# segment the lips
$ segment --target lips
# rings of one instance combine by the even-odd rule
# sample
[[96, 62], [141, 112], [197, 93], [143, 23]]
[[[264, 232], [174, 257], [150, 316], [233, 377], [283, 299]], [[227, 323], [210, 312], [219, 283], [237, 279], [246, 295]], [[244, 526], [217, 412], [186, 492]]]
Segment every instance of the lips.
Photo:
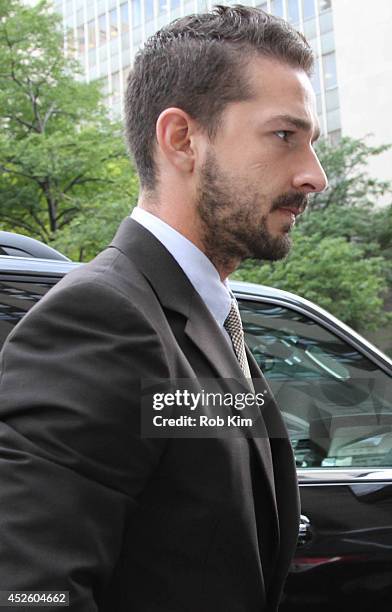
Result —
[[289, 213], [293, 214], [295, 217], [303, 212], [302, 210], [297, 208], [291, 207], [279, 207], [279, 210], [283, 211], [287, 211]]
[[287, 213], [293, 215], [294, 219], [299, 215], [304, 212], [307, 207], [308, 203], [308, 195], [296, 192], [288, 192], [274, 199], [272, 205], [272, 211], [279, 209], [283, 212], [287, 211]]

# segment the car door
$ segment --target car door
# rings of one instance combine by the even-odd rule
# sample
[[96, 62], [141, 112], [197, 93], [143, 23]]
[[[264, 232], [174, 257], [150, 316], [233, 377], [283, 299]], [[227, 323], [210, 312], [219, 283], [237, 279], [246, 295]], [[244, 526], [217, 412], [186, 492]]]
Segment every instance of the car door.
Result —
[[392, 600], [392, 372], [387, 363], [379, 363], [336, 328], [300, 307], [269, 298], [262, 299], [243, 296], [239, 301], [247, 343], [268, 380], [286, 422], [296, 459], [300, 489], [302, 513], [299, 543], [287, 582], [281, 612], [306, 611], [366, 610], [391, 611]]

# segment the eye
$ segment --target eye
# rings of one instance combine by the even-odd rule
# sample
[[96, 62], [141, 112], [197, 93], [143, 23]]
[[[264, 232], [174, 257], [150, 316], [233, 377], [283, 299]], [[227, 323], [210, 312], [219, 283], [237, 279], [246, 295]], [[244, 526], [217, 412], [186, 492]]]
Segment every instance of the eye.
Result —
[[287, 142], [289, 138], [294, 132], [285, 130], [279, 130], [274, 133], [280, 138], [280, 139]]

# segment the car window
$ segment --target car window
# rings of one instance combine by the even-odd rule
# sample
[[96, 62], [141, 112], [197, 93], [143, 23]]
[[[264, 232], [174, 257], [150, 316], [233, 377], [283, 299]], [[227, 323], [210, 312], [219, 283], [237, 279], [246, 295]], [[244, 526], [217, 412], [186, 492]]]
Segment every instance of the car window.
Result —
[[53, 285], [53, 281], [43, 282], [44, 281], [35, 282], [0, 281], [0, 350], [6, 337], [15, 325], [23, 316], [49, 289]]
[[392, 378], [356, 349], [307, 316], [280, 305], [240, 300], [240, 308], [247, 343], [270, 384], [286, 423], [299, 467], [392, 467]]
[[17, 248], [4, 245], [0, 247], [0, 255], [14, 256], [19, 257], [31, 257], [31, 254], [26, 251], [22, 249]]

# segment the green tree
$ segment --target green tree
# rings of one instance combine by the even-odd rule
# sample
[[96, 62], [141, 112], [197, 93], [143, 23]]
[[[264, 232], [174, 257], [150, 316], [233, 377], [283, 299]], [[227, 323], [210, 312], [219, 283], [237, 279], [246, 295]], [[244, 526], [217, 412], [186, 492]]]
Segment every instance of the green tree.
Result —
[[343, 238], [325, 238], [297, 236], [295, 247], [286, 260], [258, 265], [251, 261], [244, 264], [242, 268], [233, 274], [233, 278], [267, 285], [297, 293], [321, 306], [354, 328], [358, 329], [375, 330], [389, 320], [383, 309], [383, 297], [387, 289], [387, 282], [385, 276], [385, 260], [381, 257], [364, 257], [364, 252], [360, 246], [348, 242]]
[[117, 201], [111, 201], [109, 205], [106, 201], [106, 197], [99, 194], [84, 207], [82, 212], [74, 218], [64, 229], [57, 233], [56, 239], [51, 242], [51, 245], [75, 261], [88, 261], [109, 244], [119, 225], [119, 221], [129, 214], [130, 208], [130, 201], [119, 198]]
[[338, 204], [346, 208], [367, 205], [373, 206], [378, 204], [380, 197], [391, 190], [391, 182], [383, 181], [369, 176], [367, 169], [368, 160], [372, 157], [377, 156], [390, 149], [392, 145], [371, 146], [366, 143], [366, 139], [356, 139], [349, 137], [343, 137], [337, 145], [331, 145], [327, 139], [321, 139], [317, 146], [317, 153], [321, 163], [328, 177], [329, 187], [325, 192], [314, 195], [312, 199], [312, 210], [327, 210], [331, 205]]
[[74, 77], [81, 71], [75, 60], [63, 54], [63, 35], [59, 17], [51, 12], [49, 4], [44, 0], [33, 7], [25, 6], [21, 0], [0, 0], [0, 216], [3, 229], [19, 231], [46, 241], [53, 239], [74, 220], [83, 214], [87, 221], [93, 210], [92, 202], [98, 202], [109, 209], [114, 201], [113, 215], [123, 210], [127, 201], [129, 206], [137, 188], [136, 180], [130, 169], [119, 124], [109, 120], [97, 82], [87, 84]]
[[374, 179], [367, 174], [366, 166], [370, 158], [381, 154], [388, 149], [390, 145], [375, 147], [368, 146], [365, 141], [344, 137], [337, 146], [332, 146], [324, 139], [318, 147], [318, 155], [329, 179], [329, 188], [325, 193], [315, 194], [305, 214], [299, 218], [298, 229], [301, 235], [308, 236], [318, 235], [320, 239], [326, 237], [342, 237], [363, 247], [365, 255], [381, 255], [388, 257], [392, 248], [392, 205], [382, 207], [378, 206], [380, 197], [391, 192], [391, 182]]

